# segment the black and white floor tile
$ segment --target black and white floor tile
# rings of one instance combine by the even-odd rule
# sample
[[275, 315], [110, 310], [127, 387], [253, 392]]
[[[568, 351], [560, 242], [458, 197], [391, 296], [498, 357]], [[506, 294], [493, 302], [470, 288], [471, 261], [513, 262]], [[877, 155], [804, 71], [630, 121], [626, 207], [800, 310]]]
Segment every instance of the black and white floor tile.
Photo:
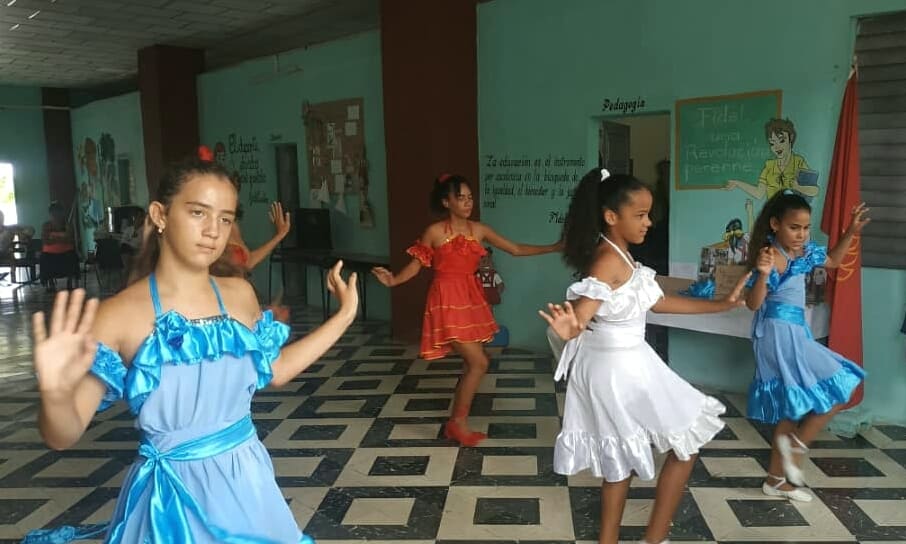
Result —
[[[258, 431], [273, 458], [277, 479], [301, 527], [321, 544], [375, 543], [442, 544], [516, 543], [548, 544], [597, 541], [601, 481], [588, 474], [566, 477], [553, 473], [552, 444], [559, 430], [564, 388], [553, 382], [551, 357], [515, 349], [493, 350], [491, 368], [476, 397], [471, 424], [490, 436], [476, 448], [461, 448], [442, 436], [460, 366], [456, 359], [428, 363], [417, 358], [417, 347], [393, 343], [384, 322], [357, 322], [325, 357], [288, 386], [259, 393], [252, 407]], [[906, 427], [877, 426], [852, 439], [823, 433], [803, 468], [817, 500], [807, 504], [766, 497], [759, 490], [768, 459], [770, 428], [746, 421], [742, 397], [727, 395], [727, 428], [703, 451], [695, 467], [671, 533], [672, 540], [710, 543], [775, 542], [906, 543]], [[27, 316], [49, 300], [34, 288], [12, 298], [0, 291], [0, 541], [16, 542], [29, 529], [62, 524], [100, 523], [109, 517], [124, 473], [135, 454], [137, 434], [125, 406], [118, 406], [98, 416], [77, 446], [66, 452], [49, 451], [42, 443], [35, 424], [37, 396], [31, 376]], [[654, 483], [635, 481], [626, 507], [621, 538], [630, 543], [642, 536], [655, 494]], [[300, 336], [317, 324], [320, 312], [295, 311], [293, 332]]]

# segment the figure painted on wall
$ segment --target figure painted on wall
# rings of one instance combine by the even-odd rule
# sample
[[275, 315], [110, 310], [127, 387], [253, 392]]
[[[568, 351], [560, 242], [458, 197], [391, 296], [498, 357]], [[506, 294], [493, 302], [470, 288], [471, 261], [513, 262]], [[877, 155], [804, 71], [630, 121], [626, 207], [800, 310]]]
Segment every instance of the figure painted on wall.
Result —
[[748, 228], [745, 228], [740, 218], [733, 218], [727, 223], [722, 241], [718, 246], [728, 248], [729, 254], [730, 264], [741, 264], [746, 262], [751, 228], [754, 223], [754, 205], [752, 199], [746, 199], [745, 206], [748, 224]]
[[103, 187], [104, 194], [103, 201], [105, 207], [114, 207], [122, 205], [116, 174], [116, 165], [115, 142], [112, 136], [108, 133], [102, 133], [99, 140], [98, 151], [100, 181]]
[[717, 266], [734, 265], [743, 265], [748, 258], [748, 251], [751, 229], [754, 224], [754, 205], [752, 199], [747, 199], [745, 204], [748, 229], [740, 218], [732, 218], [727, 222], [721, 241], [712, 244], [702, 248], [700, 257], [698, 281], [714, 279]]
[[95, 198], [94, 193], [93, 185], [90, 181], [81, 183], [79, 190], [79, 217], [81, 230], [82, 250], [87, 253], [95, 250], [95, 233], [98, 227], [103, 224], [104, 213], [100, 202]]
[[88, 190], [91, 194], [91, 198], [97, 199], [99, 209], [103, 210], [104, 194], [104, 189], [100, 182], [100, 175], [98, 157], [98, 147], [92, 138], [85, 138], [79, 149], [79, 159], [82, 173], [87, 177]]
[[[724, 277], [733, 280], [721, 283], [725, 289], [727, 283], [734, 283], [748, 270], [743, 265], [747, 262], [751, 233], [754, 223], [754, 202], [748, 198], [745, 203], [747, 227], [739, 217], [730, 219], [726, 224], [721, 241], [702, 247], [700, 254], [699, 266], [696, 283], [691, 286], [686, 294], [693, 296], [705, 298], [721, 297], [714, 291], [719, 288], [717, 281]], [[730, 266], [733, 270], [725, 268]], [[722, 271], [719, 267], [725, 267]]]
[[739, 189], [756, 199], [763, 200], [769, 199], [784, 189], [790, 189], [799, 193], [808, 199], [815, 197], [819, 191], [818, 182], [818, 173], [810, 168], [804, 157], [792, 151], [797, 136], [794, 124], [788, 119], [771, 119], [765, 126], [765, 136], [772, 153], [777, 158], [767, 160], [760, 174], [757, 185], [741, 180], [728, 180], [726, 190]]
[[97, 146], [91, 138], [86, 138], [83, 145], [83, 152], [82, 154], [84, 167], [90, 179], [94, 180], [98, 178]]
[[80, 174], [85, 176], [86, 172], [86, 150], [84, 142], [80, 142], [76, 151], [77, 160], [80, 168]]
[[739, 218], [734, 218], [726, 225], [724, 236], [724, 241], [720, 244], [726, 246], [729, 251], [729, 257], [732, 264], [738, 264], [746, 260], [749, 233], [744, 230], [742, 222]]
[[99, 226], [103, 224], [103, 208], [95, 184], [98, 177], [97, 146], [91, 138], [85, 138], [79, 145], [77, 153], [80, 171], [85, 180], [80, 184], [78, 201], [79, 207], [79, 247], [84, 255], [95, 250], [94, 235]]

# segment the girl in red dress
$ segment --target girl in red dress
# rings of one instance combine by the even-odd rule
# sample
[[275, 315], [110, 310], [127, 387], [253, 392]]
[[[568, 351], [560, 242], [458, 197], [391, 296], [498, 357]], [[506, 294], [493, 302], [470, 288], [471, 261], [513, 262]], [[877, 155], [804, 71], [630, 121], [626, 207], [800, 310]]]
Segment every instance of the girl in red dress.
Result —
[[463, 176], [444, 174], [435, 182], [431, 197], [431, 207], [434, 212], [448, 216], [444, 220], [431, 224], [416, 243], [406, 251], [414, 259], [396, 275], [383, 267], [373, 269], [373, 273], [382, 284], [391, 287], [404, 283], [412, 278], [424, 267], [434, 268], [434, 277], [428, 291], [423, 322], [420, 353], [424, 360], [442, 359], [454, 351], [464, 358], [465, 369], [455, 391], [452, 416], [445, 426], [446, 437], [472, 447], [485, 438], [486, 434], [469, 431], [467, 418], [475, 392], [490, 363], [482, 345], [492, 340], [498, 329], [475, 272], [481, 258], [487, 252], [482, 246], [483, 240], [513, 256], [529, 256], [559, 251], [560, 243], [542, 246], [518, 244], [504, 238], [482, 223], [469, 220], [473, 207], [473, 196], [468, 182]]

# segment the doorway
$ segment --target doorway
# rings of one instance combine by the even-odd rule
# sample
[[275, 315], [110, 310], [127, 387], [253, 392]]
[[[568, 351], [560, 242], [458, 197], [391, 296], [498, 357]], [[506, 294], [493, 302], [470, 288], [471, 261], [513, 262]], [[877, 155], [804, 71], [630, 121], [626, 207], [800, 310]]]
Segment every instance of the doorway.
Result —
[[16, 204], [14, 181], [14, 171], [12, 163], [4, 163], [0, 162], [0, 210], [4, 217], [4, 221], [6, 225], [14, 225], [18, 223]]
[[[643, 244], [630, 248], [634, 257], [663, 276], [669, 275], [670, 141], [670, 113], [660, 113], [603, 119], [599, 131], [599, 165], [613, 174], [626, 174], [633, 175], [649, 185], [654, 196], [654, 201], [650, 216], [653, 224]], [[668, 336], [666, 328], [650, 324], [646, 330], [646, 338], [663, 360], [667, 361]]]
[[119, 155], [117, 159], [116, 167], [117, 171], [117, 179], [119, 187], [120, 201], [120, 205], [133, 205], [134, 193], [133, 179], [131, 169], [131, 162], [129, 156], [125, 155]]
[[[297, 144], [293, 143], [280, 143], [274, 145], [276, 172], [276, 188], [277, 200], [283, 206], [284, 212], [288, 212], [292, 218], [290, 231], [280, 244], [281, 248], [298, 248], [298, 235], [300, 227], [295, 220], [298, 216], [297, 211], [300, 207], [299, 170]], [[292, 296], [300, 296], [307, 304], [307, 278], [306, 267], [287, 266], [285, 262], [279, 262], [280, 274], [276, 280], [279, 286], [278, 299], [281, 295]], [[269, 265], [268, 272], [269, 296], [271, 289], [271, 283], [275, 281], [273, 267]]]
[[[297, 145], [293, 143], [275, 144], [275, 151], [277, 182], [277, 201], [281, 203], [285, 210], [293, 215], [300, 206], [300, 195], [299, 186]], [[296, 247], [296, 225], [291, 223], [291, 230], [283, 242], [283, 247]]]

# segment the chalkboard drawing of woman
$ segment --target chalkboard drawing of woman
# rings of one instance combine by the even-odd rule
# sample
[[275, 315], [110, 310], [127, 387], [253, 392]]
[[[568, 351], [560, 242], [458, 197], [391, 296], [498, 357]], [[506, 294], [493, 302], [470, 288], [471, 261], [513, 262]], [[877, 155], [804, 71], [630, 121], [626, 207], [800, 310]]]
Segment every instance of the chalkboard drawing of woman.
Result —
[[796, 129], [789, 119], [774, 119], [770, 120], [765, 126], [765, 135], [771, 151], [777, 157], [766, 160], [756, 186], [741, 180], [729, 180], [725, 186], [726, 190], [739, 189], [756, 199], [761, 200], [769, 199], [776, 193], [786, 189], [791, 189], [810, 199], [818, 194], [817, 173], [810, 169], [805, 158], [791, 151], [796, 139]]

